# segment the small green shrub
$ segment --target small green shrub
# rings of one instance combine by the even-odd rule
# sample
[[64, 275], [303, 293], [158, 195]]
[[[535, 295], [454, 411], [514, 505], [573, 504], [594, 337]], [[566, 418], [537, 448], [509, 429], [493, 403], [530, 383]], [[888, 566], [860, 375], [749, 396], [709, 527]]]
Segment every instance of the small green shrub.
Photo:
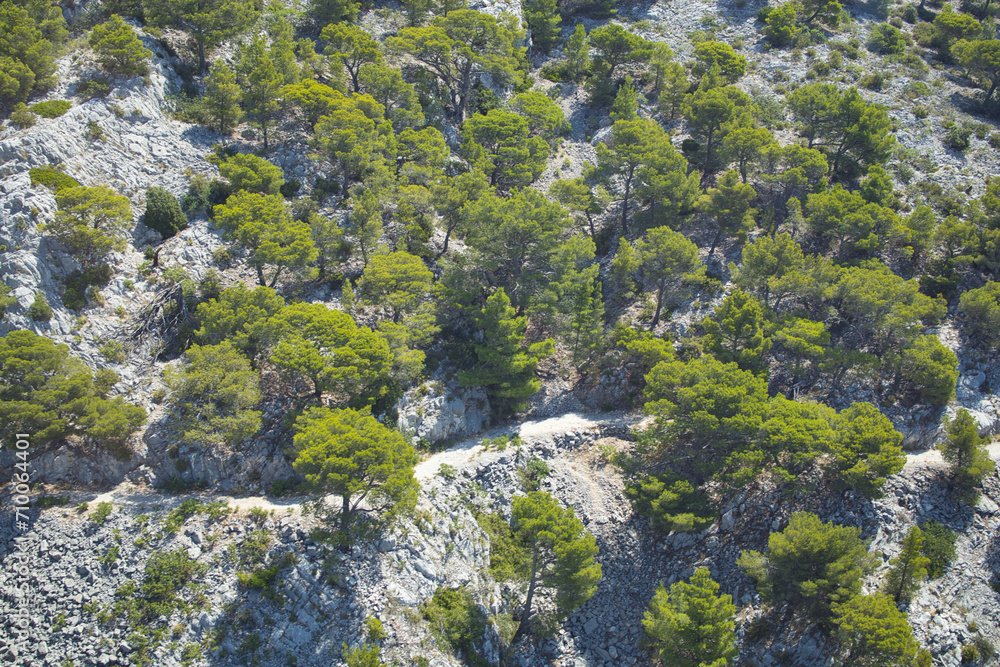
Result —
[[375, 643], [380, 642], [388, 637], [388, 635], [384, 628], [381, 620], [374, 616], [366, 617], [365, 624], [368, 641]]
[[974, 129], [968, 125], [965, 124], [961, 125], [953, 125], [948, 128], [943, 140], [943, 144], [957, 151], [962, 152], [967, 151], [971, 144], [970, 139]]
[[100, 502], [93, 513], [89, 515], [89, 519], [95, 523], [102, 524], [106, 520], [113, 510], [113, 504], [109, 502]]
[[80, 83], [76, 90], [77, 95], [85, 100], [89, 100], [97, 98], [104, 98], [110, 93], [111, 87], [110, 82], [106, 77], [98, 76]]
[[188, 221], [177, 198], [164, 188], [156, 187], [150, 187], [146, 192], [146, 207], [143, 222], [149, 228], [159, 232], [164, 239], [170, 238], [180, 231], [187, 227]]
[[91, 141], [105, 141], [105, 135], [104, 131], [96, 121], [90, 120], [87, 124], [84, 134], [85, 138]]
[[120, 547], [117, 545], [113, 545], [108, 549], [104, 555], [99, 558], [99, 562], [104, 566], [108, 566], [117, 561], [120, 551]]
[[342, 643], [342, 652], [344, 661], [348, 667], [386, 667], [380, 658], [380, 648], [375, 645], [368, 645], [351, 648]]
[[69, 496], [52, 496], [46, 495], [39, 498], [34, 502], [34, 506], [38, 508], [46, 508], [56, 506], [64, 506], [68, 504], [69, 500]]
[[122, 343], [118, 341], [110, 341], [99, 349], [99, 353], [107, 360], [116, 363], [123, 363], [126, 358], [126, 352]]
[[480, 608], [475, 602], [470, 591], [466, 588], [454, 589], [439, 587], [433, 596], [421, 606], [421, 613], [431, 626], [432, 630], [439, 639], [448, 643], [465, 657], [466, 664], [476, 666], [486, 664], [475, 651], [474, 646], [483, 636], [486, 626], [486, 619]]
[[924, 538], [923, 555], [930, 559], [930, 563], [927, 567], [928, 576], [933, 579], [943, 575], [947, 567], [956, 555], [957, 534], [944, 525], [934, 520], [928, 520], [921, 528]]
[[191, 517], [205, 509], [205, 505], [200, 500], [194, 499], [189, 499], [184, 501], [176, 508], [169, 513], [167, 518], [164, 522], [163, 527], [164, 532], [173, 534], [178, 532], [181, 526]]
[[297, 485], [292, 479], [284, 479], [280, 480], [277, 480], [270, 485], [267, 494], [273, 497], [279, 497], [291, 494], [295, 491]]
[[883, 72], [874, 72], [863, 75], [859, 82], [861, 86], [869, 90], [876, 92], [881, 92], [891, 77]]
[[65, 100], [51, 100], [34, 104], [28, 109], [33, 113], [46, 119], [56, 118], [66, 113], [72, 106], [72, 102]]
[[268, 511], [259, 507], [252, 507], [248, 512], [250, 519], [259, 525], [262, 525], [268, 517]]
[[28, 310], [28, 316], [34, 321], [48, 321], [52, 318], [53, 312], [43, 293], [40, 291], [36, 293], [33, 301]]
[[906, 47], [906, 42], [903, 33], [897, 28], [888, 24], [878, 24], [873, 29], [870, 35], [867, 46], [873, 52], [885, 55], [897, 55], [905, 53]]
[[657, 476], [651, 476], [631, 482], [626, 488], [625, 494], [632, 502], [635, 511], [649, 519], [652, 527], [663, 532], [695, 530], [700, 530], [710, 525], [715, 519], [708, 498], [704, 492], [696, 488], [688, 481], [671, 472]]
[[529, 461], [518, 471], [523, 488], [528, 492], [537, 491], [541, 483], [550, 474], [550, 469], [547, 463], [543, 460], [536, 458]]
[[438, 475], [445, 479], [445, 480], [452, 481], [456, 478], [457, 474], [457, 469], [453, 466], [449, 464], [441, 464], [438, 471]]
[[250, 633], [240, 644], [237, 649], [237, 653], [240, 655], [247, 655], [255, 652], [261, 648], [264, 643], [258, 633]]
[[267, 531], [261, 530], [254, 530], [243, 541], [231, 548], [232, 553], [238, 565], [242, 567], [249, 567], [263, 563], [265, 559], [272, 540], [271, 536]]
[[29, 111], [23, 103], [18, 103], [15, 107], [10, 117], [10, 123], [20, 129], [24, 129], [29, 128], [35, 125], [37, 121], [37, 116], [33, 113]]

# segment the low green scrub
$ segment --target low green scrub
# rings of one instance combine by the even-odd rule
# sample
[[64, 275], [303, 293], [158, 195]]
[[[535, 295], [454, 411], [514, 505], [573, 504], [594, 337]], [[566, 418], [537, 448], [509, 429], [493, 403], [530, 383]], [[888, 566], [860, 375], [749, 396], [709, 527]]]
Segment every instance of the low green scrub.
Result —
[[113, 505], [109, 502], [100, 502], [95, 511], [89, 515], [91, 521], [98, 524], [102, 524], [106, 520], [113, 510]]
[[189, 499], [184, 501], [176, 508], [170, 512], [164, 522], [163, 529], [164, 533], [176, 533], [185, 522], [196, 514], [203, 513], [208, 514], [210, 519], [214, 521], [222, 519], [230, 510], [226, 503], [219, 501], [206, 504], [197, 499]]
[[631, 501], [636, 512], [649, 519], [652, 527], [663, 532], [697, 530], [701, 530], [714, 523], [715, 515], [711, 508], [709, 500], [705, 493], [697, 489], [688, 481], [673, 473], [668, 473], [658, 476], [650, 476], [631, 482], [624, 491]]
[[923, 555], [930, 559], [930, 563], [927, 567], [928, 576], [933, 579], [943, 575], [947, 567], [956, 555], [956, 548], [957, 534], [944, 525], [934, 520], [929, 520], [921, 528], [924, 538]]
[[95, 291], [107, 285], [113, 274], [111, 267], [106, 263], [90, 267], [84, 270], [78, 270], [71, 273], [63, 280], [65, 287], [63, 295], [63, 303], [66, 308], [73, 310], [79, 310], [87, 306], [87, 294], [96, 295]]
[[125, 616], [129, 621], [131, 626], [144, 626], [148, 630], [150, 622], [162, 616], [168, 617], [176, 610], [187, 611], [191, 610], [191, 605], [180, 597], [181, 593], [191, 586], [192, 582], [207, 571], [207, 565], [201, 564], [190, 558], [183, 548], [172, 551], [154, 553], [147, 562], [142, 583], [138, 584], [134, 581], [129, 581], [118, 588], [115, 595], [118, 599], [112, 611], [113, 617]]
[[64, 189], [74, 187], [80, 187], [81, 185], [77, 180], [62, 171], [58, 168], [53, 166], [43, 166], [29, 169], [29, 175], [32, 185], [36, 186], [40, 185], [48, 188], [54, 192], [58, 192]]
[[33, 113], [44, 118], [54, 118], [64, 115], [72, 106], [72, 102], [65, 100], [51, 100], [34, 104], [28, 109]]
[[482, 639], [486, 628], [486, 617], [467, 588], [451, 589], [441, 587], [436, 590], [432, 598], [421, 605], [421, 613], [431, 626], [432, 630], [439, 640], [447, 642], [465, 659], [465, 664], [475, 667], [486, 666], [487, 662], [475, 652], [475, 644]]
[[544, 460], [537, 458], [533, 458], [524, 465], [518, 472], [521, 480], [521, 484], [525, 491], [530, 492], [539, 490], [541, 482], [550, 475], [550, 469], [548, 465]]
[[64, 506], [68, 504], [69, 500], [69, 496], [50, 496], [46, 495], [39, 498], [34, 502], [34, 506], [41, 509], [56, 506]]

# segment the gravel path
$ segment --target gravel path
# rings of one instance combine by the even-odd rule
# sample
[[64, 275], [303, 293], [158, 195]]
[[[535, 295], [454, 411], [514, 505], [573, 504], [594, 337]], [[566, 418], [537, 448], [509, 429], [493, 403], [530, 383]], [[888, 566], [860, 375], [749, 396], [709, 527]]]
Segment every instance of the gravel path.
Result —
[[[446, 450], [433, 455], [415, 467], [415, 477], [419, 480], [425, 480], [434, 476], [443, 464], [458, 467], [484, 450], [481, 443], [484, 438], [489, 438], [511, 433], [511, 427], [501, 427], [480, 434], [474, 437], [463, 440]], [[598, 428], [601, 424], [609, 421], [606, 415], [583, 415], [576, 413], [568, 413], [560, 416], [536, 421], [526, 421], [516, 427], [518, 436], [526, 442], [542, 439], [570, 431], [578, 431]]]
[[[907, 453], [907, 460], [904, 466], [904, 472], [911, 473], [919, 469], [944, 469], [949, 466], [944, 460], [939, 449], [933, 448], [921, 452], [911, 453]], [[1000, 461], [1000, 440], [987, 445], [986, 449], [990, 457], [995, 461]]]

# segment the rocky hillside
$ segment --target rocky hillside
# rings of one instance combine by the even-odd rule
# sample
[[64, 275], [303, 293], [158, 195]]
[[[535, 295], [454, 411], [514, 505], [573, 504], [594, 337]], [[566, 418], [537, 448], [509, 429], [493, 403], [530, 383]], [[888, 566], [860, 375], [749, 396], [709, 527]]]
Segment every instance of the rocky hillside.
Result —
[[[1000, 644], [1000, 483], [990, 461], [1000, 460], [999, 288], [1000, 142], [988, 55], [997, 42], [990, 3], [667, 1], [629, 3], [447, 3], [233, 2], [224, 24], [203, 35], [183, 3], [7, 1], [0, 15], [51, 47], [52, 83], [0, 89], [6, 119], [0, 135], [0, 412], [9, 427], [0, 455], [0, 659], [14, 665], [240, 665], [597, 666], [682, 664], [642, 622], [659, 587], [687, 581], [703, 566], [733, 604], [727, 627], [729, 665], [994, 665]], [[749, 550], [776, 555], [772, 541], [801, 512], [856, 530], [869, 564], [820, 613], [807, 594], [773, 594], [740, 557]], [[516, 505], [536, 491], [572, 510], [601, 567], [597, 585], [567, 608], [547, 580], [531, 598]], [[841, 603], [882, 598], [914, 526], [952, 536], [955, 553], [936, 562], [874, 627], [903, 619], [899, 650], [846, 630]], [[347, 478], [365, 475], [344, 448], [364, 437], [388, 469], [352, 489], [354, 524], [346, 531], [344, 494], [328, 471], [348, 461]], [[122, 40], [140, 61], [130, 73], [93, 37], [124, 16]], [[150, 205], [162, 187], [180, 228], [159, 232]], [[969, 417], [970, 463], [941, 452]], [[328, 428], [324, 463], [310, 467], [310, 428]], [[467, 71], [420, 45], [431, 33]], [[528, 598], [537, 616], [515, 635]], [[372, 414], [366, 435], [342, 430]], [[19, 358], [13, 340], [36, 346]], [[557, 29], [537, 17], [562, 15]]]

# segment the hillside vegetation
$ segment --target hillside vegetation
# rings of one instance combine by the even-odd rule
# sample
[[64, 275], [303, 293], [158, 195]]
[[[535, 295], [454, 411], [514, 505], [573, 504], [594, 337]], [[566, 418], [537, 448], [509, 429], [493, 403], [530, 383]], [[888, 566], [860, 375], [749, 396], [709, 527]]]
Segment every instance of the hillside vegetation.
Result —
[[[999, 497], [991, 440], [1000, 429], [1000, 93], [999, 7], [983, 0], [820, 0], [609, 3], [605, 0], [404, 0], [400, 3], [233, 0], [3, 0], [0, 28], [0, 418], [28, 444], [0, 452], [0, 465], [13, 476], [0, 556], [11, 565], [24, 539], [38, 548], [34, 584], [51, 594], [32, 629], [35, 644], [0, 639], [1, 655], [24, 664], [250, 665], [548, 665], [994, 664], [1000, 639], [996, 525]], [[50, 538], [59, 552], [54, 571], [43, 564]], [[73, 544], [94, 535], [100, 554]]]

